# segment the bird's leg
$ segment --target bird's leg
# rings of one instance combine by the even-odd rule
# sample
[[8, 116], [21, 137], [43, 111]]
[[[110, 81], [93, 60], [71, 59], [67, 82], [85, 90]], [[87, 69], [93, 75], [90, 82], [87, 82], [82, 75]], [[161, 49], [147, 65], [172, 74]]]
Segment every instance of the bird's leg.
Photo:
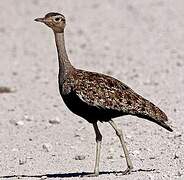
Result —
[[96, 139], [96, 157], [95, 164], [94, 173], [92, 174], [87, 175], [88, 177], [97, 176], [99, 175], [99, 168], [100, 154], [101, 148], [102, 136], [99, 129], [97, 125], [97, 121], [96, 123], [93, 123], [94, 131], [95, 129]]
[[101, 148], [102, 136], [98, 128], [97, 123], [94, 123], [93, 126], [95, 131], [96, 137], [96, 144], [97, 142], [96, 147], [96, 156], [95, 165], [94, 174], [99, 175], [99, 168], [100, 154]]
[[129, 156], [129, 153], [126, 147], [125, 141], [123, 135], [122, 131], [123, 130], [119, 129], [118, 128], [114, 122], [115, 121], [110, 120], [109, 122], [112, 127], [113, 127], [116, 132], [116, 133], [120, 140], [125, 156], [127, 165], [128, 166], [127, 168], [123, 173], [123, 174], [127, 174], [130, 173], [133, 168], [133, 166], [131, 160]]

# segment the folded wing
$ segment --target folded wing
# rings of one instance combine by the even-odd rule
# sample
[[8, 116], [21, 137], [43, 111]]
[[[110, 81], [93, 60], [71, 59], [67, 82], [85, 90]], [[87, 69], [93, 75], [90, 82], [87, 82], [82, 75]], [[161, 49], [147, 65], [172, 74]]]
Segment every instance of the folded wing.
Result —
[[76, 82], [74, 88], [76, 93], [80, 99], [89, 105], [104, 109], [108, 111], [109, 109], [112, 113], [114, 109], [115, 112], [119, 111], [123, 114], [128, 114], [147, 119], [152, 121], [160, 125], [170, 131], [172, 130], [165, 122], [168, 120], [166, 114], [157, 107], [152, 103], [136, 93], [130, 88], [126, 85], [118, 80], [111, 77], [105, 75], [92, 72], [84, 71], [80, 70], [77, 74]]

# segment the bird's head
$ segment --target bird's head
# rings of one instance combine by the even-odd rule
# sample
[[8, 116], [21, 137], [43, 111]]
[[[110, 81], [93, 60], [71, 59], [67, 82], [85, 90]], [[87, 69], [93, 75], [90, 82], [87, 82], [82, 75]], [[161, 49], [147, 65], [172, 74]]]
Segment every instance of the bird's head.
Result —
[[64, 32], [65, 24], [66, 26], [65, 18], [62, 14], [54, 12], [51, 12], [47, 14], [42, 18], [36, 18], [35, 21], [44, 23], [45, 24], [53, 30], [54, 32], [59, 33]]

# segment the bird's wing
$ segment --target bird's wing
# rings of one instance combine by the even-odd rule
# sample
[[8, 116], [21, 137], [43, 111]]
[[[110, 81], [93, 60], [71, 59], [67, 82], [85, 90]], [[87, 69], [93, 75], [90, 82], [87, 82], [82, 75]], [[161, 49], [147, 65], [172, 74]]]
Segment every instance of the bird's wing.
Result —
[[130, 110], [131, 107], [135, 105], [132, 104], [139, 100], [138, 99], [137, 94], [134, 94], [134, 93], [128, 86], [121, 82], [116, 79], [113, 78], [105, 75], [92, 72], [84, 71], [78, 71], [76, 80], [75, 81], [75, 91], [81, 100], [90, 105], [105, 109], [111, 109], [120, 111], [124, 111], [125, 113]]
[[85, 71], [79, 70], [77, 74], [77, 78], [75, 80], [75, 85], [74, 89], [79, 98], [90, 106], [94, 106], [100, 108], [119, 111], [125, 114], [129, 114], [133, 115], [150, 120], [160, 125], [170, 131], [173, 130], [165, 123], [168, 119], [165, 113], [152, 103], [136, 93], [130, 88], [126, 85], [118, 80], [108, 76], [101, 74]]

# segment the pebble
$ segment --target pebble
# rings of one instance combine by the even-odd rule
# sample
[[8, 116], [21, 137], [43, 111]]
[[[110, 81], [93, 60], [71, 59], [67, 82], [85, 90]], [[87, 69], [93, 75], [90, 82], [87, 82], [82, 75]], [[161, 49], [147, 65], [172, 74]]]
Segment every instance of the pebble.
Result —
[[26, 164], [27, 160], [26, 158], [22, 158], [20, 159], [19, 160], [19, 165], [21, 165]]
[[46, 152], [50, 152], [52, 149], [52, 145], [49, 143], [44, 143], [42, 146], [42, 147]]
[[83, 126], [78, 129], [75, 130], [79, 131], [84, 130], [86, 128]]
[[18, 148], [13, 148], [12, 151], [14, 152], [18, 152], [19, 151]]
[[11, 120], [10, 119], [10, 123], [16, 126], [23, 126], [24, 124], [24, 122], [20, 120], [19, 121]]
[[32, 121], [33, 120], [33, 116], [25, 115], [24, 114], [24, 119], [27, 121]]
[[74, 137], [80, 137], [80, 136], [77, 132], [76, 134], [75, 132]]
[[77, 160], [84, 160], [85, 158], [85, 156], [83, 155], [76, 155], [74, 159]]
[[126, 138], [131, 139], [133, 137], [130, 135], [126, 135]]
[[107, 159], [113, 159], [113, 157], [114, 156], [111, 155], [107, 156]]
[[71, 145], [69, 148], [72, 149], [77, 149], [75, 147]]
[[135, 155], [139, 155], [140, 153], [140, 151], [136, 150], [132, 152], [134, 156]]
[[153, 156], [149, 157], [150, 160], [155, 159], [155, 158], [156, 157]]
[[125, 158], [125, 156], [124, 155], [120, 155], [121, 158]]
[[47, 179], [47, 176], [42, 176], [40, 179], [42, 180]]
[[75, 132], [74, 137], [76, 137], [80, 139], [80, 141], [84, 141], [85, 139], [84, 138], [79, 135], [81, 134], [76, 133]]
[[15, 92], [17, 90], [14, 88], [7, 87], [5, 86], [1, 86], [0, 89], [0, 93], [8, 93]]
[[82, 137], [80, 137], [81, 142], [82, 141], [84, 141], [86, 140]]
[[182, 176], [182, 174], [179, 170], [177, 173], [177, 176]]
[[174, 140], [175, 139], [182, 136], [183, 135], [179, 132], [176, 132], [174, 136]]
[[62, 121], [60, 121], [59, 117], [55, 117], [54, 119], [50, 119], [49, 122], [51, 124], [58, 124]]
[[151, 152], [153, 151], [149, 148], [145, 148], [145, 150], [149, 151], [147, 152]]
[[174, 155], [174, 159], [178, 159], [179, 157], [178, 153], [176, 152]]
[[15, 122], [15, 125], [19, 126], [23, 126], [24, 124], [24, 122], [20, 120], [20, 121]]

